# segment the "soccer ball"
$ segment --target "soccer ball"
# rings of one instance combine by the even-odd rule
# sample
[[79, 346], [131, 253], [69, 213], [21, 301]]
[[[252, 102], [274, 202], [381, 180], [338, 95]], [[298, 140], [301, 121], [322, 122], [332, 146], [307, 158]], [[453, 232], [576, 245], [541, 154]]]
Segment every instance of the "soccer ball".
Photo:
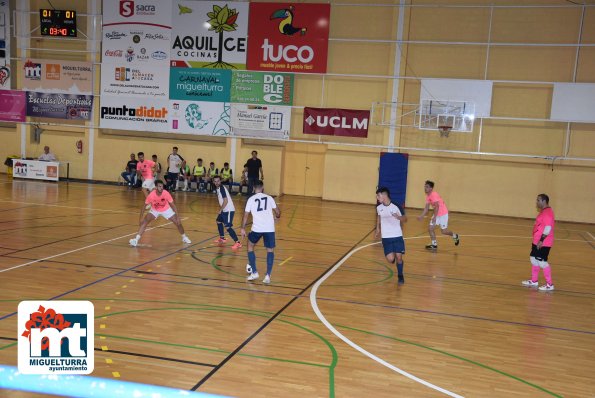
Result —
[[248, 265], [247, 263], [246, 268], [246, 272], [249, 274], [253, 273], [252, 272], [252, 268], [249, 263]]

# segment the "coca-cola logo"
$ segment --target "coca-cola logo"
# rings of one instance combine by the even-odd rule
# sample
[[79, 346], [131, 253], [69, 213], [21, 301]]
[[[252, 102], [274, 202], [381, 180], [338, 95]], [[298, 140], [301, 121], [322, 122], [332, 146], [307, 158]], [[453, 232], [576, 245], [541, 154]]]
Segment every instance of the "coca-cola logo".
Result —
[[105, 51], [104, 56], [111, 57], [122, 57], [123, 55], [123, 50], [109, 50], [109, 49]]
[[105, 37], [110, 40], [118, 40], [124, 37], [127, 37], [127, 34], [122, 32], [111, 31], [113, 32], [109, 32], [105, 33]]

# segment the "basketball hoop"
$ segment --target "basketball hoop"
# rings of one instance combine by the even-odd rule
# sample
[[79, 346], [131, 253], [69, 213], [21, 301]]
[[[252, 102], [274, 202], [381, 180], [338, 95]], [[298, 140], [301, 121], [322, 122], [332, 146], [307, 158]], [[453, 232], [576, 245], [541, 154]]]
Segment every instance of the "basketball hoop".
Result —
[[449, 134], [452, 128], [452, 126], [446, 125], [439, 125], [438, 128], [441, 137], [449, 137]]

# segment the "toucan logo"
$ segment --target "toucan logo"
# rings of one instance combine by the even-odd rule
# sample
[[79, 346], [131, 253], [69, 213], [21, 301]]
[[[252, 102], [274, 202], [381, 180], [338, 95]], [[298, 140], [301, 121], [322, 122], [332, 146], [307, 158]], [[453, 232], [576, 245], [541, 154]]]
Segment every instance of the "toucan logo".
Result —
[[284, 35], [292, 36], [298, 32], [303, 37], [306, 33], [308, 28], [302, 27], [297, 27], [293, 25], [294, 21], [294, 6], [291, 6], [287, 9], [280, 9], [275, 11], [270, 17], [271, 20], [276, 19], [282, 19], [279, 23], [278, 28], [279, 32]]

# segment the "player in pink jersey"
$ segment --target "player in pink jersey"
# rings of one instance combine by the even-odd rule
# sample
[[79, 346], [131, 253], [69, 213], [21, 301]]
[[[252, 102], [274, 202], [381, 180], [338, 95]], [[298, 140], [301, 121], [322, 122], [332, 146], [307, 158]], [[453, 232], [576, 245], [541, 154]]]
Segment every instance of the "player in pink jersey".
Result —
[[146, 208], [143, 204], [140, 215], [141, 223], [140, 228], [135, 238], [129, 240], [130, 246], [137, 246], [141, 237], [149, 223], [161, 216], [175, 224], [182, 237], [182, 242], [190, 245], [191, 241], [186, 235], [180, 219], [177, 214], [178, 212], [172, 198], [171, 194], [167, 191], [164, 190], [164, 183], [160, 180], [155, 181], [156, 189], [151, 192], [147, 197], [144, 204], [150, 205], [151, 211], [142, 219]]
[[546, 280], [546, 284], [539, 287], [539, 291], [553, 291], [554, 287], [552, 279], [551, 268], [548, 262], [548, 256], [554, 240], [554, 226], [555, 222], [553, 210], [549, 205], [549, 197], [545, 194], [538, 194], [536, 201], [536, 206], [540, 211], [536, 219], [533, 229], [532, 249], [530, 255], [530, 261], [532, 265], [532, 278], [521, 282], [523, 286], [532, 287], [537, 287], [540, 267], [542, 269]]
[[444, 202], [438, 193], [433, 190], [434, 186], [434, 182], [427, 180], [424, 186], [424, 190], [426, 194], [426, 204], [422, 214], [417, 218], [420, 222], [428, 212], [431, 205], [433, 209], [433, 214], [429, 226], [429, 232], [431, 239], [431, 244], [426, 245], [426, 249], [433, 250], [437, 250], [438, 247], [436, 237], [434, 230], [437, 224], [441, 229], [441, 233], [452, 237], [456, 246], [458, 246], [460, 242], [459, 235], [447, 229], [448, 227], [448, 210]]
[[[136, 171], [138, 176], [142, 178], [142, 188], [145, 198], [149, 195], [149, 194], [155, 187], [154, 181], [156, 169], [156, 164], [151, 160], [145, 160], [143, 152], [138, 152], [138, 160], [137, 167]], [[146, 209], [149, 210], [149, 208]]]

